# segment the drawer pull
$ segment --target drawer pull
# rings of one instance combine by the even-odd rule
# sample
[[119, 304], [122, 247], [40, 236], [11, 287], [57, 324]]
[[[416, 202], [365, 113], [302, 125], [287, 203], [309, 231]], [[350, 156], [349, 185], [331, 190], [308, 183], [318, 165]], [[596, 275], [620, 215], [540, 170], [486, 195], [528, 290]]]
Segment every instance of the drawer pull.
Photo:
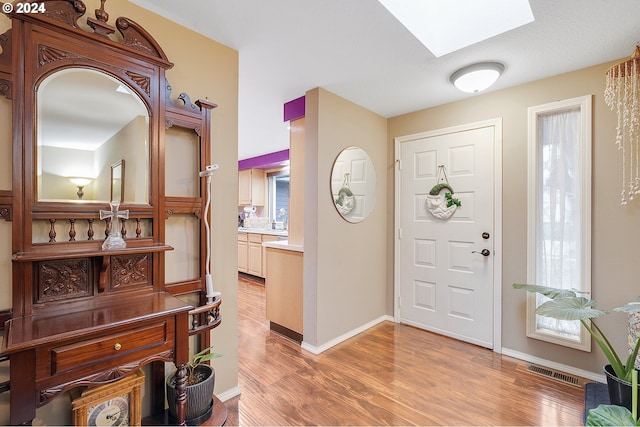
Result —
[[116, 343], [114, 346], [114, 349], [117, 351], [121, 349], [122, 347], [120, 343]]

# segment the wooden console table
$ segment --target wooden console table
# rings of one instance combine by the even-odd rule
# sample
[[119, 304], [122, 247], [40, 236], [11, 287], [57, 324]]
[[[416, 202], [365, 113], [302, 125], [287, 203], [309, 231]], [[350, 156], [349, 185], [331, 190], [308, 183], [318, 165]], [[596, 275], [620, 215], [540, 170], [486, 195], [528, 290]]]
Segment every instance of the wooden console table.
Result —
[[167, 293], [161, 292], [156, 294], [130, 298], [117, 304], [112, 303], [101, 306], [94, 304], [79, 311], [39, 317], [33, 316], [11, 319], [5, 325], [6, 338], [3, 342], [2, 353], [10, 355], [10, 374], [12, 378], [22, 378], [12, 382], [10, 423], [15, 424], [29, 423], [35, 416], [36, 408], [45, 404], [60, 393], [78, 386], [110, 383], [121, 378], [152, 361], [172, 361], [178, 365], [188, 362], [189, 311], [192, 307]]

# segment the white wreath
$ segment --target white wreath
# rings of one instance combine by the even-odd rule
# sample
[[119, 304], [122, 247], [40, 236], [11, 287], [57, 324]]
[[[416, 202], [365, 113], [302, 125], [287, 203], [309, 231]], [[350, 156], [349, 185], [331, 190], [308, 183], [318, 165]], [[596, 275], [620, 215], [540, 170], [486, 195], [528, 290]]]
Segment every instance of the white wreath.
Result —
[[438, 184], [432, 188], [426, 199], [427, 210], [435, 217], [442, 220], [447, 220], [454, 214], [457, 208], [461, 204], [459, 200], [451, 196], [450, 200], [454, 201], [450, 203], [447, 197], [441, 197], [440, 193], [444, 189], [449, 190], [451, 195], [453, 195], [454, 191], [449, 184]]
[[355, 198], [353, 194], [349, 188], [343, 187], [339, 192], [338, 198], [335, 201], [335, 205], [338, 210], [340, 214], [344, 216], [350, 213], [353, 209], [355, 205]]

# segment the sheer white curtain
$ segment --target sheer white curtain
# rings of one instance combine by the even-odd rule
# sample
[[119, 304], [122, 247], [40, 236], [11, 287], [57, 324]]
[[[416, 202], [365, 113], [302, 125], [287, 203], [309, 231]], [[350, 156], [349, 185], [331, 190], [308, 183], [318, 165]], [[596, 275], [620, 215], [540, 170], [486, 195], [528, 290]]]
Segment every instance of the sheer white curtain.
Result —
[[[536, 243], [536, 284], [566, 289], [581, 289], [581, 219], [580, 146], [579, 129], [580, 109], [570, 109], [538, 116], [538, 181]], [[537, 329], [545, 329], [564, 335], [580, 338], [580, 325], [578, 321], [561, 321], [536, 315]], [[545, 297], [539, 297], [538, 305], [544, 301]]]

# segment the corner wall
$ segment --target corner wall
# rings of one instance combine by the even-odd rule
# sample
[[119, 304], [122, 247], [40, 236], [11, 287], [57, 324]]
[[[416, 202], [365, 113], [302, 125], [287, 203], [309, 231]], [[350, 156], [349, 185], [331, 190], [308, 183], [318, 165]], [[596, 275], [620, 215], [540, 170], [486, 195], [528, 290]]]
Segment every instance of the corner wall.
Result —
[[[304, 270], [304, 342], [313, 346], [320, 347], [386, 315], [386, 270], [385, 259], [393, 254], [387, 251], [385, 239], [385, 227], [387, 222], [386, 151], [387, 120], [321, 88], [316, 88], [306, 93], [305, 183]], [[357, 146], [365, 150], [373, 162], [376, 172], [376, 203], [369, 217], [359, 223], [349, 223], [340, 216], [334, 205], [330, 187], [331, 172], [334, 161], [341, 151], [350, 146]]]
[[[503, 234], [502, 273], [502, 347], [506, 349], [599, 374], [606, 360], [595, 344], [591, 354], [525, 337], [525, 292], [512, 290], [512, 283], [526, 283], [527, 213], [527, 107], [589, 94], [593, 94], [593, 160], [592, 237], [592, 299], [598, 301], [598, 308], [611, 309], [634, 299], [640, 292], [638, 281], [640, 270], [637, 255], [640, 251], [640, 200], [636, 199], [625, 207], [620, 206], [621, 176], [621, 156], [615, 144], [616, 117], [604, 103], [603, 95], [606, 70], [612, 63], [596, 66], [503, 90], [473, 97], [465, 100], [388, 119], [388, 159], [393, 159], [395, 137], [500, 117], [503, 121]], [[627, 346], [626, 316], [616, 313], [605, 318], [599, 324], [613, 339], [613, 344], [622, 352]], [[393, 207], [394, 174], [390, 174], [387, 181], [388, 193], [387, 205]], [[389, 215], [387, 227], [387, 247], [393, 248], [393, 215]], [[388, 257], [388, 283], [393, 284], [393, 257]], [[392, 299], [387, 309], [393, 310]]]

